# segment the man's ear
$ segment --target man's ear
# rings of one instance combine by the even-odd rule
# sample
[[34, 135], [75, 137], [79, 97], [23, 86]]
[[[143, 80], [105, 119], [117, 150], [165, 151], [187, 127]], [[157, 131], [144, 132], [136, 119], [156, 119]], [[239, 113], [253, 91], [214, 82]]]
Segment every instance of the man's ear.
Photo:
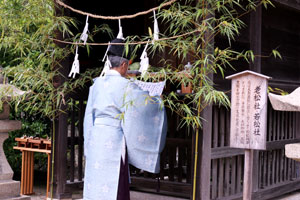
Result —
[[125, 68], [127, 64], [124, 60], [124, 62], [122, 62], [121, 67], [124, 68]]

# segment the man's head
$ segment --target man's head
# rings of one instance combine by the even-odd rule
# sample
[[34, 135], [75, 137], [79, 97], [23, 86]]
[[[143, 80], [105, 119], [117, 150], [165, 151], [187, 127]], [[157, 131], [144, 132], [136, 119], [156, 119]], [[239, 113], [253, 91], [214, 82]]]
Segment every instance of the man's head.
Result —
[[108, 58], [109, 59], [111, 63], [112, 69], [118, 71], [121, 75], [122, 76], [126, 76], [129, 64], [129, 60], [125, 59], [125, 58], [117, 56], [109, 55]]
[[117, 71], [123, 76], [125, 76], [127, 73], [128, 68], [129, 64], [128, 56], [131, 54], [129, 52], [126, 57], [125, 53], [125, 49], [123, 44], [124, 44], [124, 40], [122, 39], [115, 39], [111, 41], [112, 44], [115, 43], [122, 43], [121, 45], [111, 45], [109, 48], [108, 53], [108, 59], [109, 59], [111, 63], [112, 69]]

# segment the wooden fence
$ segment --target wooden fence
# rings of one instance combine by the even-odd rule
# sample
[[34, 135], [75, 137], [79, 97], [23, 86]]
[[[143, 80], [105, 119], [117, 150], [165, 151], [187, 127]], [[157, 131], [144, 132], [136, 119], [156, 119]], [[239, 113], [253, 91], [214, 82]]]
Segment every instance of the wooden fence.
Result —
[[[262, 199], [268, 199], [300, 188], [300, 183], [298, 165], [296, 162], [286, 158], [284, 154], [284, 145], [290, 143], [300, 142], [299, 114], [292, 112], [284, 112], [274, 111], [269, 105], [268, 112], [267, 151], [256, 151], [254, 158], [254, 192], [253, 196]], [[139, 170], [131, 166], [132, 189], [136, 190], [189, 198], [190, 198], [192, 189], [193, 166], [193, 131], [187, 127], [178, 128], [178, 124], [180, 120], [178, 116], [168, 113], [168, 122], [169, 126], [166, 146], [161, 156], [161, 170], [160, 174], [153, 174]], [[212, 110], [211, 155], [211, 168], [207, 170], [210, 175], [210, 199], [228, 200], [235, 199], [241, 199], [243, 186], [244, 150], [229, 148], [230, 111], [223, 107], [213, 106]], [[78, 100], [73, 110], [69, 111], [68, 119], [67, 150], [67, 162], [60, 164], [60, 167], [65, 167], [67, 172], [65, 184], [66, 188], [65, 193], [71, 193], [73, 188], [82, 188], [84, 177], [83, 134], [83, 117], [85, 108], [85, 104], [84, 100]]]
[[[298, 164], [294, 161], [286, 158], [284, 152], [284, 145], [286, 144], [300, 141], [297, 136], [297, 132], [299, 132], [299, 127], [297, 127], [297, 119], [299, 123], [299, 114], [292, 112], [284, 112], [274, 111], [269, 105], [268, 118], [267, 143], [267, 151], [256, 151], [255, 161], [256, 165], [254, 168], [254, 197], [258, 196], [262, 199], [271, 198], [299, 188], [289, 188], [288, 185], [299, 185], [299, 173], [296, 169]], [[230, 111], [223, 107], [213, 106], [212, 132], [211, 151], [211, 166], [210, 173], [211, 177], [210, 188], [210, 199], [241, 199], [243, 186], [244, 156], [244, 150], [240, 149], [229, 148], [230, 115]], [[155, 176], [140, 172], [138, 173], [133, 173], [133, 186], [138, 190], [155, 192], [190, 198], [191, 192], [191, 180], [192, 174], [190, 165], [192, 160], [192, 138], [190, 134], [184, 130], [175, 130], [174, 122], [174, 117], [170, 119], [173, 129], [169, 130], [168, 141], [162, 156], [161, 165], [162, 169], [159, 175], [161, 179], [160, 188], [158, 186], [158, 181], [154, 181]]]
[[[269, 105], [268, 112], [267, 145], [267, 151], [256, 151], [254, 171], [254, 196], [258, 196], [262, 199], [271, 198], [298, 188], [291, 188], [281, 189], [286, 185], [294, 182], [297, 183], [299, 179], [299, 176], [296, 170], [296, 162], [285, 157], [284, 149], [284, 145], [290, 143], [299, 142], [297, 135], [299, 131], [299, 127], [297, 127], [297, 120], [299, 123], [299, 114], [292, 112], [284, 112], [274, 111]], [[214, 107], [213, 112], [212, 160], [211, 175], [211, 199], [236, 199], [242, 197], [244, 160], [243, 150], [229, 148], [229, 129], [230, 115], [227, 109]], [[280, 192], [265, 194], [270, 189], [274, 190], [276, 187]]]

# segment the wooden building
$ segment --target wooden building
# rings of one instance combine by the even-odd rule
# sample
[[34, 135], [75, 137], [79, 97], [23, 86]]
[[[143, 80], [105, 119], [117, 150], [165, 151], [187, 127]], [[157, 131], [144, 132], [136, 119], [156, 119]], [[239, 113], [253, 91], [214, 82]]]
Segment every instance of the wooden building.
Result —
[[[236, 71], [227, 68], [226, 75], [249, 69], [264, 74], [273, 78], [268, 85], [272, 87], [277, 87], [290, 92], [300, 85], [300, 0], [272, 0], [277, 8], [269, 7], [267, 10], [261, 7], [243, 18], [248, 27], [244, 29], [233, 46], [238, 49], [252, 49], [255, 55], [269, 55], [272, 49], [278, 48], [283, 59], [276, 59], [272, 57], [256, 57], [255, 61], [249, 65], [245, 63], [239, 63], [235, 65]], [[243, 186], [244, 150], [229, 148], [230, 111], [225, 108], [212, 105], [203, 111], [203, 117], [208, 121], [204, 123], [199, 142], [200, 156], [197, 172], [197, 199], [207, 200], [212, 199], [226, 200], [241, 199]], [[269, 106], [268, 112], [267, 151], [256, 151], [254, 156], [253, 195], [255, 199], [271, 199], [277, 196], [300, 189], [299, 164], [285, 157], [284, 152], [284, 144], [300, 142], [300, 113], [275, 111]], [[187, 129], [177, 129], [178, 116], [169, 114], [168, 118], [169, 124], [174, 125], [169, 127], [166, 146], [162, 156], [160, 174], [151, 174], [132, 168], [131, 172], [132, 182], [131, 187], [135, 190], [190, 198], [192, 190], [193, 164], [193, 151], [195, 143], [194, 134]], [[80, 102], [78, 108], [59, 115], [56, 122], [56, 131], [54, 183], [54, 197], [61, 199], [69, 197], [74, 189], [82, 189], [84, 179], [83, 136], [83, 119], [87, 90], [71, 97]], [[70, 0], [65, 2], [73, 7], [92, 13], [104, 15], [121, 15], [136, 12], [150, 8], [158, 4], [157, 0], [141, 1], [137, 0], [129, 1], [91, 1]], [[150, 25], [149, 16], [146, 15], [135, 19], [122, 21], [125, 35], [142, 35]], [[106, 47], [93, 47], [90, 58], [80, 52], [81, 69], [83, 70], [88, 67], [99, 66]], [[230, 81], [224, 79], [217, 74], [213, 79], [218, 88], [225, 91], [230, 90]], [[66, 10], [65, 14], [75, 18], [84, 23], [85, 17]], [[72, 62], [72, 58], [64, 63], [66, 67], [62, 73], [68, 74]], [[101, 23], [101, 20], [90, 19], [90, 25]], [[96, 38], [96, 42], [107, 42], [108, 38]], [[215, 42], [222, 45], [222, 38], [216, 38]], [[114, 24], [117, 31], [118, 24]], [[68, 127], [70, 127], [70, 132], [68, 135]], [[57, 81], [63, 82], [63, 78]], [[77, 119], [79, 123], [75, 126]], [[75, 133], [78, 128], [78, 135]]]

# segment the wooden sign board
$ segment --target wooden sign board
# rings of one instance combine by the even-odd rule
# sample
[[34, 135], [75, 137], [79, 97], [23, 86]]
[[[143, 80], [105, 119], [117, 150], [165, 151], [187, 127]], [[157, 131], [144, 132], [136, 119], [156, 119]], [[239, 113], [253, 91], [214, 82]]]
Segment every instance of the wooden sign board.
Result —
[[232, 79], [231, 102], [231, 118], [230, 141], [230, 147], [237, 148], [250, 149], [265, 150], [266, 148], [267, 117], [267, 97], [268, 81], [269, 77], [247, 70], [247, 71], [242, 72], [226, 77], [226, 79]]

